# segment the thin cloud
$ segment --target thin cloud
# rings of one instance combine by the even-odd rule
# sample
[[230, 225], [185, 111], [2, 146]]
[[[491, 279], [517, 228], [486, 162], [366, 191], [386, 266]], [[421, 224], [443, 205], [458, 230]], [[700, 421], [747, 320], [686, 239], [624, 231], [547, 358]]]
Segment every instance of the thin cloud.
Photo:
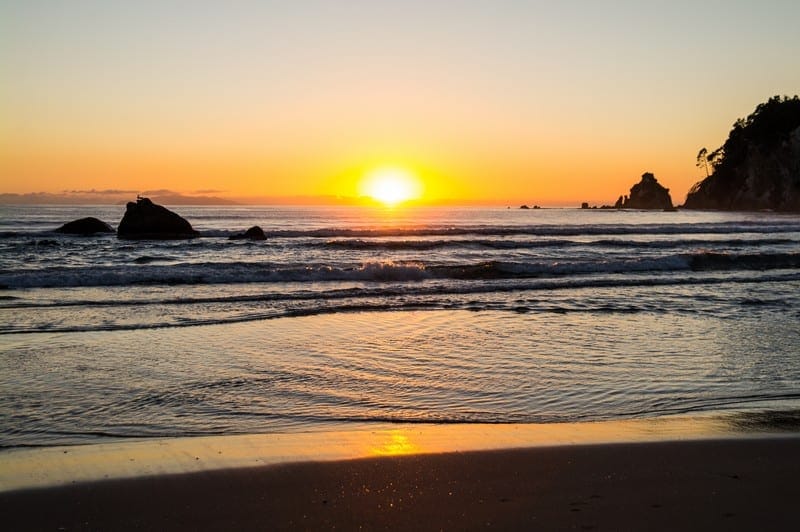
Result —
[[168, 189], [159, 189], [157, 190], [150, 190], [144, 191], [139, 194], [143, 195], [178, 195], [180, 194], [176, 192]]
[[89, 189], [87, 190], [63, 190], [62, 193], [67, 194], [81, 194], [104, 195], [109, 195], [132, 194], [138, 192], [134, 190], [108, 189], [99, 190], [95, 189]]

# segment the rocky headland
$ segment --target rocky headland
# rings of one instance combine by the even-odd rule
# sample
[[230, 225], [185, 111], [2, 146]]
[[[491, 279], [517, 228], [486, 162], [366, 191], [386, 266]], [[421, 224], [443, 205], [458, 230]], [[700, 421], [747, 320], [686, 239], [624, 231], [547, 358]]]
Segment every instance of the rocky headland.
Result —
[[690, 189], [683, 207], [689, 209], [800, 211], [800, 99], [797, 95], [791, 98], [776, 96], [757, 106], [754, 112], [745, 119], [737, 120], [723, 146], [709, 153], [704, 147], [697, 155], [697, 165], [706, 170], [708, 176]]

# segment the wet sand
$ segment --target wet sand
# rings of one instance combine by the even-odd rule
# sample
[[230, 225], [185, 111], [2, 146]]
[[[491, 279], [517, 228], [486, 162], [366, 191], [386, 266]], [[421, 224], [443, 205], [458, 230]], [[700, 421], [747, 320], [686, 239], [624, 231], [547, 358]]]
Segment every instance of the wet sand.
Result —
[[418, 454], [325, 462], [308, 462], [122, 479], [0, 493], [0, 510], [7, 530], [204, 530], [359, 529], [452, 530], [473, 529], [606, 530], [720, 530], [795, 529], [800, 519], [795, 503], [800, 499], [800, 436], [687, 441], [569, 445], [511, 450]]

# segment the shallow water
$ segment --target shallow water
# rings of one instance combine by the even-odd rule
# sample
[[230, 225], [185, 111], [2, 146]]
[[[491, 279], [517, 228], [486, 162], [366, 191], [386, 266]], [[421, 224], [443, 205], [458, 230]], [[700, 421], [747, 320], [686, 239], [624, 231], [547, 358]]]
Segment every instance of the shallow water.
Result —
[[[5, 447], [96, 442], [120, 438], [299, 431], [377, 422], [526, 423], [642, 418], [676, 413], [794, 411], [800, 395], [800, 217], [763, 214], [607, 212], [571, 210], [436, 209], [401, 211], [244, 207], [179, 209], [205, 236], [188, 242], [130, 242], [107, 236], [77, 239], [48, 232], [66, 220], [98, 213], [98, 208], [2, 208], [0, 222], [0, 316], [0, 444]], [[266, 242], [229, 241], [226, 236], [258, 223], [271, 235]], [[99, 216], [113, 222], [121, 207], [106, 207]]]
[[723, 318], [646, 312], [633, 314], [561, 313], [516, 314], [498, 311], [413, 311], [339, 314], [187, 328], [6, 337], [1, 369], [2, 411], [7, 413], [2, 440], [4, 446], [89, 442], [112, 437], [173, 436], [288, 431], [362, 422], [532, 423], [630, 418], [717, 410], [786, 409], [800, 400], [800, 360], [796, 355], [800, 339], [796, 317], [764, 316], [761, 312]]

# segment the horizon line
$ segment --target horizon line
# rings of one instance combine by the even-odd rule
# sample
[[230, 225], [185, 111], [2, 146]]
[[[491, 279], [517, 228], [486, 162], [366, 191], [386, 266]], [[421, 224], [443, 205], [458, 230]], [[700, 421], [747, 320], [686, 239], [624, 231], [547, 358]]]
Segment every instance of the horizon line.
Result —
[[[138, 193], [131, 191], [92, 191], [34, 192], [20, 193], [0, 192], [0, 205], [122, 205], [135, 200], [137, 196], [148, 197], [158, 203], [177, 205], [254, 206], [365, 206], [385, 207], [383, 203], [368, 196], [303, 195], [277, 196], [246, 195], [240, 196], [215, 196], [167, 191], [146, 191]], [[518, 198], [495, 199], [436, 198], [407, 200], [397, 204], [398, 207], [442, 207], [475, 206], [519, 208], [524, 206], [546, 208], [563, 208], [580, 207], [584, 202], [596, 207], [613, 205], [613, 200], [607, 202], [594, 199], [564, 199], [531, 201]]]

